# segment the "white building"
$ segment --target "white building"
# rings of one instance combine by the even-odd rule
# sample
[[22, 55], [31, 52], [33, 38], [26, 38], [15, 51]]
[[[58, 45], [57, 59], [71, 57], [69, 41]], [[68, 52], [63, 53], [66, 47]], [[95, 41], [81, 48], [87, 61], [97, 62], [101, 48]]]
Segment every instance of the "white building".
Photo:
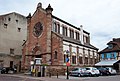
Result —
[[0, 67], [14, 67], [14, 65], [18, 65], [20, 68], [21, 63], [22, 53], [22, 47], [23, 49], [22, 45], [26, 39], [27, 37], [27, 22], [26, 17], [17, 13], [13, 12], [14, 13], [3, 14], [5, 15], [0, 15]]
[[68, 50], [70, 55], [69, 56], [70, 61], [69, 61], [71, 65], [81, 65], [81, 66], [85, 65], [90, 66], [88, 65], [93, 65], [98, 61], [98, 57], [99, 57], [97, 53], [98, 51], [98, 49], [92, 45], [90, 43], [90, 33], [89, 33], [84, 30], [83, 31], [83, 27], [81, 24], [80, 27], [77, 27], [59, 18], [55, 16], [52, 16], [52, 25], [53, 23], [52, 30], [53, 32], [57, 33], [63, 37], [63, 49], [64, 59], [64, 63], [66, 63], [65, 60], [67, 56], [66, 50], [67, 52]]

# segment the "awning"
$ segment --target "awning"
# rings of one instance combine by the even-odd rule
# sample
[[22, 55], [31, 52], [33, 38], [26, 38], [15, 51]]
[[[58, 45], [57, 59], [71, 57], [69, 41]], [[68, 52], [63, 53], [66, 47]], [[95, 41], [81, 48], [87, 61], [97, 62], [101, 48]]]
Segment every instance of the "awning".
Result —
[[95, 64], [95, 66], [114, 66], [112, 65], [120, 60], [101, 60], [101, 61]]

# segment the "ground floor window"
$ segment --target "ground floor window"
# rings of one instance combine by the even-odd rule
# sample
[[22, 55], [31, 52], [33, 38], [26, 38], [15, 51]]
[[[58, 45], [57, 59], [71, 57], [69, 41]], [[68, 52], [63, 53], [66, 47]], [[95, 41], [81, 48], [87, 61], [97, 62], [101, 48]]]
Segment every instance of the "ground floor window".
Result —
[[79, 64], [83, 64], [82, 57], [79, 56]]
[[90, 64], [93, 64], [93, 60], [94, 59], [90, 58]]
[[95, 63], [97, 63], [97, 59], [95, 59]]
[[76, 56], [72, 56], [72, 64], [76, 64]]
[[88, 64], [88, 57], [85, 57], [85, 64]]

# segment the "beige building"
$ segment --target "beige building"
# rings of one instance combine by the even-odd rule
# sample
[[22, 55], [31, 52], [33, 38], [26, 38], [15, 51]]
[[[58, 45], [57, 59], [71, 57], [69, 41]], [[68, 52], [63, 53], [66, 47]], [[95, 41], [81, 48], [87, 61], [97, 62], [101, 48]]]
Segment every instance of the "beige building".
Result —
[[14, 65], [17, 65], [19, 68], [21, 64], [22, 52], [22, 45], [25, 40], [26, 40], [27, 36], [27, 22], [26, 17], [17, 13], [13, 12], [14, 13], [9, 13], [4, 15], [0, 15], [0, 67], [14, 67]]

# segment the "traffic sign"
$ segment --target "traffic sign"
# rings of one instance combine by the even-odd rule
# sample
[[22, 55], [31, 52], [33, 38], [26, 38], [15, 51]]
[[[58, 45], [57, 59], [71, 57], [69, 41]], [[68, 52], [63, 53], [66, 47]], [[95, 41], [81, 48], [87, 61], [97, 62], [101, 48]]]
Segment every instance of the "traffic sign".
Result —
[[68, 62], [67, 61], [66, 66], [70, 66], [70, 63]]
[[69, 58], [66, 58], [66, 62], [69, 62]]

